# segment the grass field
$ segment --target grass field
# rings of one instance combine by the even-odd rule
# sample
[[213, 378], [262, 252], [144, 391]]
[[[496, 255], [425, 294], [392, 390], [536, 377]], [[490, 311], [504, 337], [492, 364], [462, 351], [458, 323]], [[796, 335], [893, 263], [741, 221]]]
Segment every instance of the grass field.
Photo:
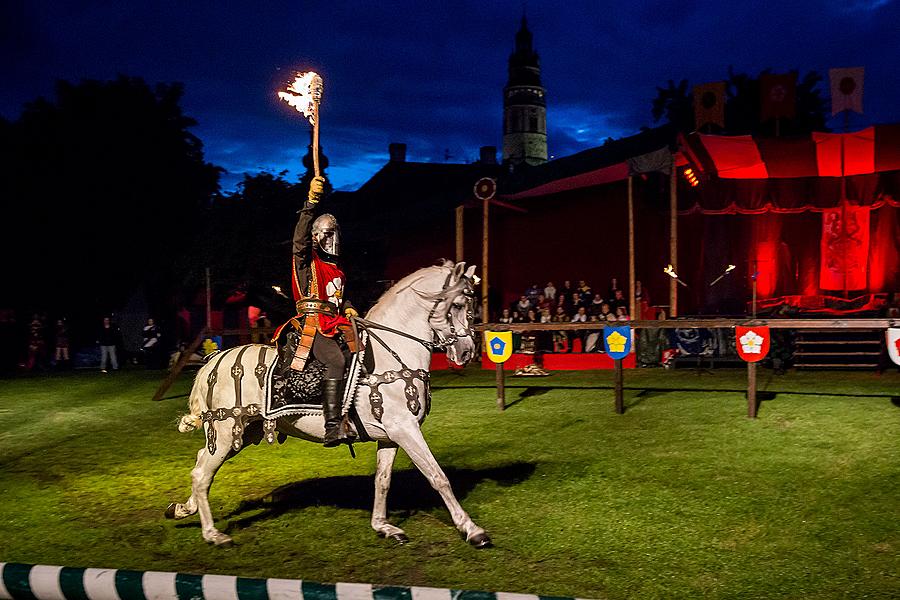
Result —
[[508, 379], [508, 411], [496, 411], [491, 372], [469, 371], [464, 375], [436, 374], [433, 412], [423, 428], [434, 452], [446, 470], [465, 509], [492, 535], [496, 548], [478, 551], [460, 540], [440, 500], [401, 452], [389, 501], [392, 518], [412, 539], [405, 547], [376, 537], [369, 525], [375, 447], [361, 444], [356, 461], [343, 449], [330, 450], [295, 440], [278, 447], [251, 447], [222, 467], [210, 499], [219, 527], [234, 537], [236, 547], [208, 547], [201, 539], [197, 517], [175, 522], [162, 519], [168, 502], [185, 500], [189, 492], [189, 472], [204, 435], [177, 433], [176, 416], [184, 411], [191, 378], [183, 377], [161, 403], [148, 401], [162, 376], [155, 372], [85, 373], [0, 381], [0, 561], [299, 578], [325, 582], [352, 581], [608, 598], [900, 598], [900, 398], [900, 373], [793, 373], [777, 378], [761, 370], [760, 388], [777, 394], [762, 404], [757, 421], [745, 418], [744, 370], [711, 372], [643, 370], [626, 372], [626, 415], [612, 413], [611, 373], [562, 372], [543, 379]]

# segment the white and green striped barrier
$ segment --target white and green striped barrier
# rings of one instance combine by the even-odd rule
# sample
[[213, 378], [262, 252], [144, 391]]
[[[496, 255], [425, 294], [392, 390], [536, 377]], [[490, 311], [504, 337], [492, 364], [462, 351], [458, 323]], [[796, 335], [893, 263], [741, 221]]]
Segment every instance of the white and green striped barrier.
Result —
[[0, 599], [75, 600], [368, 600], [578, 600], [571, 598], [495, 592], [466, 591], [424, 587], [381, 586], [356, 583], [323, 584], [291, 579], [262, 579], [220, 575], [199, 575], [179, 573], [51, 566], [10, 563], [0, 563]]

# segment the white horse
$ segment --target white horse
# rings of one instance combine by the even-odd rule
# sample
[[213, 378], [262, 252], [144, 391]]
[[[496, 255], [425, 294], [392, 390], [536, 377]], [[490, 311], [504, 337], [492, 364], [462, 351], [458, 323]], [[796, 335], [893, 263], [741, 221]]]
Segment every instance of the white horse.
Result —
[[[388, 290], [365, 317], [376, 366], [357, 391], [356, 409], [367, 437], [378, 443], [372, 528], [380, 535], [402, 543], [409, 541], [403, 530], [388, 522], [386, 502], [397, 448], [402, 448], [446, 503], [454, 524], [467, 542], [480, 549], [492, 543], [485, 531], [474, 523], [455, 498], [448, 479], [428, 447], [420, 429], [429, 405], [428, 374], [433, 346], [445, 348], [449, 359], [463, 365], [473, 357], [476, 351], [472, 317], [473, 287], [477, 280], [473, 267], [446, 262], [442, 265], [419, 269]], [[207, 494], [218, 468], [247, 443], [258, 443], [262, 434], [272, 443], [275, 431], [309, 441], [322, 442], [325, 424], [321, 414], [284, 417], [265, 422], [264, 433], [258, 428], [243, 429], [245, 423], [259, 419], [259, 407], [263, 405], [265, 372], [276, 359], [276, 348], [257, 344], [239, 347], [218, 355], [199, 371], [189, 397], [190, 414], [183, 416], [178, 429], [184, 433], [204, 426], [208, 444], [199, 451], [192, 473], [192, 493], [186, 502], [168, 505], [166, 517], [180, 519], [199, 512], [204, 540], [217, 545], [232, 543], [230, 537], [215, 528]], [[254, 373], [256, 377], [243, 377], [244, 373]]]

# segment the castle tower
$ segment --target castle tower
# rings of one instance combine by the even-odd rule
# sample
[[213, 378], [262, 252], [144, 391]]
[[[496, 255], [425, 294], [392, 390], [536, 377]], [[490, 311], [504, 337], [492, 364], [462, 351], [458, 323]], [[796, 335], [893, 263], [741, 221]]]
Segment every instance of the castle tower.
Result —
[[515, 37], [515, 49], [510, 56], [508, 65], [508, 82], [504, 89], [503, 160], [504, 164], [524, 164], [534, 165], [546, 162], [548, 158], [546, 131], [546, 114], [545, 91], [541, 84], [538, 54], [532, 49], [532, 33], [528, 30], [525, 16], [523, 14], [521, 26]]

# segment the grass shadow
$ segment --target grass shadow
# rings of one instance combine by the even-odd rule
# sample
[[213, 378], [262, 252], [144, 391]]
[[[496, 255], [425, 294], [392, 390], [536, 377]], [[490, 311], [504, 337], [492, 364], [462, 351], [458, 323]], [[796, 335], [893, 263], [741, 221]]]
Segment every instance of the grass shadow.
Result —
[[511, 402], [507, 403], [505, 406], [507, 409], [523, 401], [524, 399], [544, 395], [552, 391], [552, 388], [528, 387], [521, 392], [519, 394], [517, 398]]
[[[290, 512], [316, 506], [328, 506], [347, 509], [371, 510], [374, 499], [374, 484], [372, 476], [355, 475], [309, 479], [281, 486], [262, 497], [242, 501], [231, 513], [220, 517], [229, 521], [224, 531], [229, 532], [246, 528], [258, 522], [274, 519]], [[418, 470], [404, 469], [393, 473], [387, 504], [391, 513], [400, 513], [404, 519], [418, 511], [430, 510], [444, 507], [443, 501]], [[501, 466], [482, 469], [456, 469], [451, 467], [444, 469], [451, 483], [455, 495], [460, 502], [480, 483], [490, 480], [504, 487], [517, 485], [529, 479], [536, 469], [536, 464], [529, 462], [517, 462]], [[186, 523], [178, 527], [198, 527], [199, 523]]]

